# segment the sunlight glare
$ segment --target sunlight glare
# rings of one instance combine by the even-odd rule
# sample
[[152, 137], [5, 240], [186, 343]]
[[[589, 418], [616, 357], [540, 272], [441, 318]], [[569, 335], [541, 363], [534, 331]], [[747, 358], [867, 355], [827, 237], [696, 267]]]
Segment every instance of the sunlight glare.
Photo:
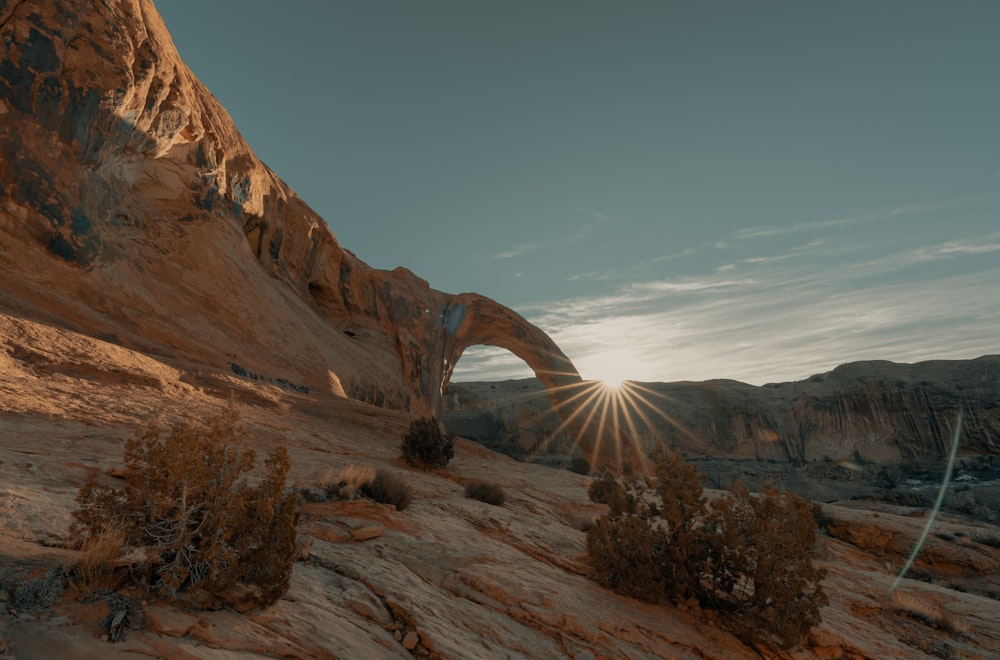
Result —
[[637, 366], [635, 357], [625, 351], [613, 351], [594, 356], [580, 364], [581, 373], [585, 379], [600, 382], [605, 388], [613, 390], [621, 387], [623, 383], [635, 377]]
[[614, 376], [609, 377], [601, 378], [600, 381], [603, 387], [610, 389], [618, 389], [626, 380], [625, 378]]

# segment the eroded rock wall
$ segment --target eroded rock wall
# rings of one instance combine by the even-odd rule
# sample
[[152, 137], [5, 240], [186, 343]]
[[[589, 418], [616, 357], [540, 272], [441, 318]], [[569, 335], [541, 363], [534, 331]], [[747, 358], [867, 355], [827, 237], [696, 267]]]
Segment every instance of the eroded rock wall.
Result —
[[[967, 454], [1000, 454], [1000, 356], [992, 355], [972, 360], [930, 361], [910, 365], [879, 361], [850, 363], [804, 381], [757, 386], [731, 381], [631, 384], [622, 397], [633, 424], [619, 423], [621, 434], [632, 437], [649, 450], [661, 442], [694, 455], [801, 462], [861, 458], [878, 461], [907, 460], [948, 454], [959, 410], [963, 412], [961, 451]], [[559, 429], [563, 422], [549, 411], [543, 389], [531, 379], [498, 383], [460, 383], [451, 385], [445, 395], [445, 422], [451, 430], [516, 456], [572, 452], [572, 436]]]

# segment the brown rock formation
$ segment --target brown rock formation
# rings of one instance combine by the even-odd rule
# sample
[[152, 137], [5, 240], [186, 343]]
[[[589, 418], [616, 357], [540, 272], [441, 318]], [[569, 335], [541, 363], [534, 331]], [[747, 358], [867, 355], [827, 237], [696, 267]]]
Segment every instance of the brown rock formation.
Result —
[[[947, 455], [959, 409], [964, 412], [961, 450], [965, 454], [1000, 454], [1000, 356], [986, 356], [973, 360], [937, 360], [908, 365], [881, 361], [850, 363], [803, 381], [755, 386], [733, 381], [628, 384], [619, 399], [619, 428], [649, 450], [661, 442], [697, 455], [803, 463], [826, 459], [906, 460]], [[497, 383], [452, 383], [445, 396], [445, 421], [452, 431], [510, 453], [571, 453], [573, 435], [561, 431], [562, 421], [550, 412], [545, 395], [532, 380]]]
[[403, 268], [389, 272], [372, 269], [340, 245], [325, 223], [250, 151], [226, 112], [181, 61], [161, 20], [149, 0], [83, 1], [44, 0], [36, 2], [0, 2], [0, 190], [0, 232], [0, 282], [5, 290], [2, 309], [174, 360], [188, 371], [192, 382], [216, 381], [226, 371], [293, 390], [329, 392], [421, 414], [440, 411], [440, 395], [465, 347], [483, 343], [507, 348], [526, 361], [542, 381], [553, 386], [580, 380], [574, 367], [545, 334], [508, 309], [478, 294], [444, 294]]

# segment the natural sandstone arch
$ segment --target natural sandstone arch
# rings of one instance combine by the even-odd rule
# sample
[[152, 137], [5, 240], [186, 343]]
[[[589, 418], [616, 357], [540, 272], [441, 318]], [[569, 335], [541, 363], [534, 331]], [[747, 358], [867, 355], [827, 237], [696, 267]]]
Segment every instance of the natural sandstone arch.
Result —
[[440, 385], [432, 395], [432, 408], [438, 416], [441, 412], [441, 394], [450, 381], [455, 366], [464, 351], [473, 345], [487, 345], [506, 349], [524, 361], [547, 389], [554, 407], [560, 411], [564, 390], [582, 382], [578, 371], [571, 361], [548, 335], [512, 310], [478, 294], [467, 293], [452, 296], [441, 311], [440, 342], [435, 342], [439, 349], [434, 361], [442, 366], [438, 381]]
[[442, 410], [442, 394], [449, 382], [455, 366], [465, 349], [475, 345], [488, 345], [506, 349], [526, 362], [546, 389], [550, 402], [576, 444], [593, 466], [608, 465], [619, 472], [627, 463], [634, 470], [642, 473], [649, 472], [649, 462], [633, 443], [624, 439], [624, 429], [600, 426], [590, 423], [592, 411], [581, 410], [581, 406], [600, 406], [599, 383], [584, 381], [571, 361], [545, 332], [530, 323], [514, 311], [479, 294], [467, 293], [448, 297], [440, 310], [436, 338], [432, 343], [436, 350], [430, 362], [441, 369], [435, 376], [440, 385], [431, 395], [432, 410], [440, 418]]

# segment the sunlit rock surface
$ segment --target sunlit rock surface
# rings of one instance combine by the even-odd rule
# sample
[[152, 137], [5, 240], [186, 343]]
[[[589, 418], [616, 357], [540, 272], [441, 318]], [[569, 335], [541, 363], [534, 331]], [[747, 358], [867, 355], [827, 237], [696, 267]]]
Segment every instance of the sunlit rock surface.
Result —
[[[3, 309], [185, 363], [189, 379], [209, 384], [223, 373], [274, 383], [291, 390], [333, 393], [384, 406], [426, 414], [439, 411], [441, 390], [465, 348], [476, 343], [505, 347], [526, 361], [543, 381], [553, 386], [579, 381], [575, 368], [547, 336], [511, 310], [475, 293], [452, 295], [437, 291], [408, 270], [376, 271], [340, 246], [326, 224], [253, 154], [222, 107], [181, 61], [158, 14], [148, 0], [61, 2], [0, 2], [0, 33], [3, 39], [0, 79], [0, 227], [4, 238], [0, 258]], [[331, 226], [351, 219], [332, 218]]]

